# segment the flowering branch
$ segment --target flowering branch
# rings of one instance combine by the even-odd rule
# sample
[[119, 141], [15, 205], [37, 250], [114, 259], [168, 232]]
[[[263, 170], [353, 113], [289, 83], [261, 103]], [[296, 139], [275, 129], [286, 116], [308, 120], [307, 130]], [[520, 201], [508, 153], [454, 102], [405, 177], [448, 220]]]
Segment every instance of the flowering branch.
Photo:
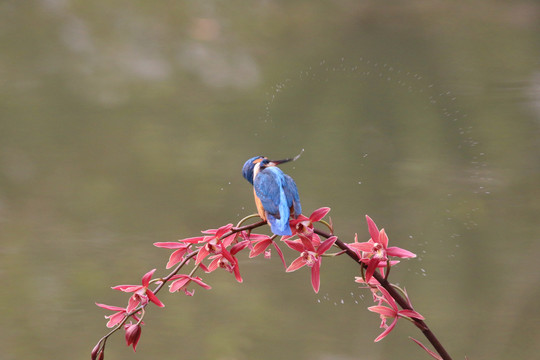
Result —
[[[451, 357], [435, 335], [423, 320], [423, 319], [413, 317], [412, 320], [415, 325], [421, 330], [424, 335], [433, 346], [435, 348], [441, 359], [447, 360], [451, 360]], [[382, 288], [386, 290], [391, 298], [394, 299], [401, 308], [407, 310], [413, 310], [410, 302], [399, 293], [392, 284], [389, 283], [386, 277], [377, 272], [373, 273], [373, 275]], [[346, 254], [361, 265], [365, 270], [368, 266], [363, 263], [357, 253], [339, 239], [334, 242]], [[317, 229], [313, 230], [319, 235], [326, 238], [330, 238], [332, 235]], [[418, 340], [412, 339], [416, 342], [428, 351]]]
[[[92, 360], [103, 360], [106, 343], [109, 337], [117, 331], [124, 327], [126, 343], [135, 350], [140, 338], [146, 307], [151, 303], [159, 307], [165, 307], [157, 295], [167, 283], [171, 293], [182, 291], [186, 296], [193, 296], [195, 291], [187, 288], [195, 285], [208, 290], [212, 288], [194, 273], [200, 269], [208, 274], [220, 268], [232, 273], [238, 282], [243, 282], [236, 255], [243, 250], [248, 249], [250, 258], [264, 253], [265, 259], [270, 257], [272, 248], [276, 250], [287, 272], [292, 272], [306, 266], [311, 269], [311, 284], [316, 293], [320, 288], [320, 270], [323, 257], [333, 257], [346, 254], [360, 265], [361, 276], [355, 280], [371, 291], [376, 305], [367, 309], [381, 316], [381, 328], [385, 329], [374, 341], [380, 341], [390, 333], [400, 318], [408, 319], [418, 327], [435, 349], [436, 353], [415, 339], [410, 338], [435, 359], [452, 360], [437, 338], [424, 321], [424, 317], [414, 310], [407, 293], [388, 281], [390, 267], [400, 262], [389, 257], [411, 258], [417, 255], [397, 247], [388, 247], [388, 238], [384, 230], [379, 230], [371, 218], [366, 217], [371, 238], [366, 242], [358, 242], [357, 236], [353, 243], [345, 243], [333, 234], [332, 222], [323, 220], [331, 208], [321, 208], [316, 210], [308, 217], [301, 215], [289, 222], [292, 235], [281, 237], [281, 242], [300, 255], [288, 265], [276, 240], [276, 235], [270, 236], [251, 232], [267, 223], [263, 220], [247, 225], [242, 224], [257, 215], [250, 215], [241, 220], [236, 227], [230, 224], [218, 228], [204, 231], [202, 236], [183, 239], [173, 242], [156, 242], [154, 246], [173, 250], [165, 267], [174, 269], [164, 277], [152, 279], [155, 269], [148, 272], [142, 277], [140, 285], [117, 285], [113, 289], [131, 294], [126, 307], [121, 307], [96, 303], [100, 307], [115, 313], [107, 316], [107, 327], [112, 329], [100, 339], [92, 351]], [[180, 273], [181, 269], [193, 262], [193, 268], [188, 273]], [[320, 223], [327, 227], [329, 232], [323, 231], [314, 227], [314, 223]], [[335, 245], [342, 250], [332, 254], [325, 253]], [[392, 323], [388, 326], [387, 319], [392, 319]], [[150, 290], [152, 284], [157, 285]]]
[[[137, 314], [143, 314], [144, 310], [148, 303], [143, 301], [137, 306], [129, 310], [130, 305], [126, 308], [119, 307], [96, 303], [98, 306], [108, 310], [117, 311], [115, 314], [105, 317], [109, 319], [107, 326], [113, 329], [100, 339], [93, 349], [91, 355], [92, 360], [103, 360], [106, 343], [109, 337], [124, 326], [129, 318], [133, 317], [138, 323], [130, 326], [132, 330], [128, 332], [130, 327], [126, 326], [126, 341], [128, 345], [132, 345], [135, 351], [141, 334], [140, 327], [142, 323], [142, 317], [138, 319]], [[158, 284], [153, 291], [147, 291], [147, 296], [151, 293], [155, 296], [163, 287], [167, 282], [171, 281], [186, 264], [194, 257], [198, 255], [200, 248], [182, 256], [182, 260], [168, 275], [161, 279], [157, 279]], [[226, 237], [242, 231], [248, 231], [265, 225], [266, 221], [260, 221], [255, 223], [243, 226], [231, 227], [229, 231], [221, 236]], [[133, 330], [133, 326], [138, 326], [138, 332]], [[240, 224], [250, 217], [246, 217], [238, 224]], [[200, 283], [195, 280], [200, 286]], [[114, 289], [119, 287], [112, 287]]]

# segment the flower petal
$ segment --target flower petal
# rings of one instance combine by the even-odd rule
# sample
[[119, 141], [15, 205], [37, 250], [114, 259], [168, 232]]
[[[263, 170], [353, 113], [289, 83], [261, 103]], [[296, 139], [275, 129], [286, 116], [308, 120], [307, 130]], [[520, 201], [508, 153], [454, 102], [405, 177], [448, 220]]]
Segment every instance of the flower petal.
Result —
[[197, 255], [195, 263], [196, 265], [200, 264], [203, 259], [208, 255], [209, 255], [209, 252], [206, 248], [206, 246], [201, 246]]
[[439, 360], [443, 360], [443, 358], [438, 355], [438, 354], [429, 349], [419, 341], [411, 337], [408, 337], [417, 344], [423, 349], [431, 356], [435, 359]]
[[377, 342], [381, 340], [385, 337], [392, 331], [395, 326], [397, 322], [397, 318], [395, 318], [391, 325], [373, 341], [376, 342]]
[[187, 251], [187, 249], [185, 248], [181, 248], [171, 253], [169, 260], [166, 266], [167, 270], [168, 269], [175, 265], [184, 259], [182, 258]]
[[233, 265], [237, 263], [236, 259], [233, 256], [226, 248], [222, 245], [221, 255], [231, 263], [231, 265]]
[[108, 316], [109, 320], [108, 323], [105, 325], [109, 328], [111, 328], [115, 326], [124, 320], [126, 313], [124, 312], [118, 312], [114, 314], [112, 314], [109, 318]]
[[398, 309], [397, 305], [394, 299], [390, 294], [382, 285], [378, 285], [377, 287], [378, 289], [382, 294], [384, 299], [392, 308], [397, 314]]
[[304, 248], [305, 249], [312, 252], [316, 252], [314, 241], [318, 239], [316, 237], [313, 233], [309, 234], [312, 235], [308, 237], [306, 233], [299, 233], [298, 235], [302, 244], [303, 244]]
[[151, 301], [159, 307], [163, 307], [165, 306], [157, 297], [152, 291], [147, 289], [146, 294], [147, 295], [149, 300]]
[[272, 242], [273, 241], [269, 238], [260, 241], [255, 244], [250, 252], [249, 257], [252, 258], [257, 256], [266, 250], [266, 249]]
[[227, 247], [231, 245], [237, 237], [239, 235], [236, 233], [234, 233], [230, 235], [223, 238], [222, 240], [222, 244]]
[[332, 236], [320, 244], [316, 252], [320, 255], [325, 253], [327, 251], [333, 246], [337, 239], [337, 237], [336, 236]]
[[367, 215], [366, 214], [366, 219], [368, 224], [368, 228], [371, 238], [374, 242], [379, 242], [379, 231], [376, 225], [372, 219]]
[[415, 318], [420, 320], [424, 320], [425, 319], [422, 315], [415, 311], [414, 310], [404, 309], [405, 310], [400, 310], [398, 311], [398, 315], [405, 316], [411, 318]]
[[380, 260], [374, 257], [373, 257], [369, 260], [365, 276], [367, 282], [369, 282], [374, 273], [377, 268], [378, 264], [380, 261]]
[[178, 241], [190, 244], [199, 243], [205, 241], [207, 237], [203, 236], [199, 236], [201, 237], [195, 237], [187, 238], [179, 240]]
[[242, 283], [243, 281], [243, 280], [240, 273], [238, 263], [236, 263], [233, 268], [233, 272], [237, 281], [237, 282]]
[[374, 243], [372, 242], [363, 242], [359, 243], [355, 242], [357, 243], [351, 243], [347, 244], [348, 247], [354, 249], [352, 250], [357, 250], [370, 253], [373, 251], [373, 247]]
[[319, 257], [319, 259], [311, 268], [311, 280], [313, 288], [316, 294], [317, 292], [318, 294], [320, 287], [320, 268], [321, 260]]
[[306, 265], [306, 262], [304, 258], [302, 257], [298, 257], [292, 262], [286, 270], [286, 272], [292, 272], [297, 270], [302, 267]]
[[233, 227], [233, 224], [228, 224], [226, 225], [221, 227], [216, 231], [215, 236], [218, 240], [219, 239]]
[[230, 249], [230, 253], [233, 255], [237, 254], [240, 251], [246, 248], [250, 243], [250, 241], [249, 240], [245, 240], [236, 244]]
[[286, 262], [285, 261], [284, 256], [281, 250], [277, 244], [276, 242], [272, 241], [273, 245], [281, 260], [283, 264], [285, 269], [287, 268]]
[[189, 276], [187, 275], [181, 275], [181, 277], [171, 283], [169, 290], [171, 292], [175, 292], [187, 285], [191, 280]]
[[177, 242], [155, 242], [153, 245], [157, 247], [171, 249], [185, 248], [188, 245]]
[[379, 243], [381, 243], [382, 244], [384, 249], [386, 249], [388, 244], [388, 237], [384, 229], [384, 228], [380, 230], [379, 235]]
[[135, 292], [143, 288], [143, 286], [141, 285], [118, 285], [113, 287], [112, 288], [112, 289], [121, 291], [126, 292]]
[[417, 255], [407, 250], [397, 247], [390, 247], [388, 248], [387, 249], [387, 255], [392, 256], [403, 258], [415, 258], [416, 256]]
[[139, 306], [141, 298], [138, 296], [132, 295], [129, 299], [128, 301], [128, 305], [126, 309], [126, 312], [130, 313], [138, 306]]
[[94, 303], [98, 306], [105, 309], [113, 311], [125, 311], [125, 308], [120, 307], [116, 306], [109, 305], [98, 303]]
[[299, 252], [303, 252], [305, 249], [304, 245], [300, 242], [297, 240], [284, 240], [284, 241], [288, 247], [294, 250]]
[[260, 234], [250, 233], [249, 235], [249, 239], [252, 240], [260, 241], [263, 240], [267, 240], [271, 239], [270, 236], [264, 234]]
[[393, 318], [397, 316], [397, 315], [396, 311], [388, 307], [380, 305], [377, 305], [368, 307], [368, 311], [374, 312], [389, 318]]
[[156, 270], [157, 269], [153, 269], [146, 273], [142, 278], [142, 284], [145, 288], [146, 287], [148, 286], [150, 281], [153, 274]]
[[323, 207], [316, 210], [310, 215], [309, 220], [312, 222], [317, 222], [321, 220], [323, 218], [329, 213], [331, 209], [328, 207]]
[[210, 258], [214, 258], [213, 259], [208, 266], [205, 271], [205, 272], [209, 273], [215, 271], [219, 266], [219, 262], [222, 257], [223, 256], [218, 255]]
[[199, 277], [192, 277], [191, 280], [196, 283], [200, 286], [206, 289], [211, 289], [211, 286], [203, 282], [201, 278]]

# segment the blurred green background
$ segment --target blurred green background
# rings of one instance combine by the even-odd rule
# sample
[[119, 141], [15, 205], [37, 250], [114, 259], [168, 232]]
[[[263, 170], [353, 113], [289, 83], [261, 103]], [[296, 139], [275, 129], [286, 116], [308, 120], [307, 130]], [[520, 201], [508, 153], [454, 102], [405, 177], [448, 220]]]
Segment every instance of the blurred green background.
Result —
[[[260, 153], [271, 158], [290, 157], [306, 149], [299, 161], [282, 167], [298, 184], [305, 213], [329, 205], [337, 234], [345, 241], [368, 238], [364, 215], [368, 214], [389, 233], [391, 243], [419, 254], [392, 270], [391, 279], [407, 288], [414, 304], [455, 359], [526, 359], [538, 355], [540, 276], [536, 264], [540, 250], [538, 221], [540, 209], [540, 6], [534, 1], [300, 1], [145, 1], [5, 0], [0, 3], [0, 273], [2, 280], [0, 335], [0, 359], [84, 359], [106, 330], [103, 310], [93, 302], [123, 305], [128, 298], [109, 286], [138, 283], [143, 273], [155, 267], [162, 276], [169, 252], [151, 244], [197, 235], [201, 230], [235, 222], [255, 210], [250, 186], [240, 175], [244, 161]], [[240, 265], [245, 281], [240, 285], [225, 271], [202, 276], [214, 289], [197, 291], [194, 298], [162, 292], [165, 309], [149, 308], [137, 353], [126, 347], [121, 333], [109, 340], [106, 359], [416, 359], [429, 358], [407, 336], [424, 340], [415, 328], [403, 320], [383, 342], [372, 343], [380, 332], [378, 316], [365, 310], [372, 305], [369, 293], [354, 284], [359, 269], [347, 258], [324, 259], [320, 294], [312, 293], [307, 268], [286, 275], [277, 259], [249, 259], [243, 254]], [[296, 255], [286, 252], [288, 262]]]

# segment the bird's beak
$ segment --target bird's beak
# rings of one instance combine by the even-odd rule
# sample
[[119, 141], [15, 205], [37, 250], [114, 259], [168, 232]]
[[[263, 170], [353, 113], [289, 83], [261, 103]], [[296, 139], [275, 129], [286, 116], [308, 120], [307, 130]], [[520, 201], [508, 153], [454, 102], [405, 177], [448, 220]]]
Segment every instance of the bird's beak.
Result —
[[300, 153], [294, 157], [281, 160], [277, 160], [271, 161], [267, 164], [270, 166], [276, 166], [280, 164], [292, 161], [296, 161], [302, 154], [304, 151], [304, 149], [302, 149]]
[[276, 160], [270, 161], [268, 164], [268, 166], [276, 166], [280, 164], [288, 162], [294, 160], [291, 158], [287, 158], [289, 159]]

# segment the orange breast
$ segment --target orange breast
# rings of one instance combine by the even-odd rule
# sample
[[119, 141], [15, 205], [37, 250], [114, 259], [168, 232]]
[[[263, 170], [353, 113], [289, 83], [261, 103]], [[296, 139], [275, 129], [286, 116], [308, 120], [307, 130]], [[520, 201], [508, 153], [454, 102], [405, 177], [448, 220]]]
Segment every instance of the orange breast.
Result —
[[266, 214], [262, 204], [254, 189], [254, 194], [255, 202], [258, 213], [262, 220], [266, 221]]

